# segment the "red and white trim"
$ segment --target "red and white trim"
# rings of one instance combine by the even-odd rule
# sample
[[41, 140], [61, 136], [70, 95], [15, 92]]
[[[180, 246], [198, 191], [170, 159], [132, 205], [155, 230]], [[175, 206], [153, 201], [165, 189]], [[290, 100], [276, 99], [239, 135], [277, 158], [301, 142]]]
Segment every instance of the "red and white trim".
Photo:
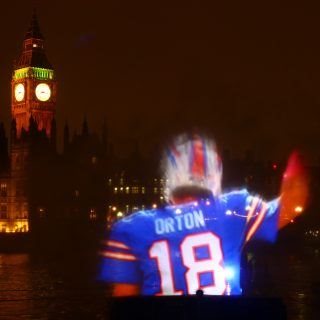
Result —
[[248, 232], [245, 241], [247, 242], [250, 240], [261, 224], [266, 214], [268, 207], [267, 203], [263, 202], [261, 204], [261, 209], [260, 214], [259, 212], [256, 219], [254, 222]]
[[256, 198], [253, 198], [247, 217], [247, 223], [249, 223], [249, 222], [253, 216], [255, 212], [259, 202], [259, 198], [255, 197]]
[[112, 247], [122, 249], [130, 250], [130, 247], [121, 242], [116, 241], [112, 240], [108, 240], [110, 241], [106, 241], [106, 245]]
[[135, 261], [138, 259], [133, 255], [131, 254], [117, 253], [109, 251], [105, 251], [101, 253], [104, 257], [116, 259], [121, 260], [131, 261]]

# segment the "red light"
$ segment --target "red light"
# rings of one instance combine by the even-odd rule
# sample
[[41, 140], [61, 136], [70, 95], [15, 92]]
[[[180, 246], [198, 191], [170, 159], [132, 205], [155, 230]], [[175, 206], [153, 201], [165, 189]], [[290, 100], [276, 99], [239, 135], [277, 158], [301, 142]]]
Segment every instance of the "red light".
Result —
[[274, 169], [275, 171], [278, 167], [276, 163], [272, 164], [273, 171]]

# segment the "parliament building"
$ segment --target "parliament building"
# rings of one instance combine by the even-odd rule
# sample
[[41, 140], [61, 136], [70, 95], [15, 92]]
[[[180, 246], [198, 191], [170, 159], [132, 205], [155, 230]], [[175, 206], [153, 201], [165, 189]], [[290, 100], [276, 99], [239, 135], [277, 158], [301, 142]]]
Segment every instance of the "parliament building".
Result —
[[[11, 126], [9, 138], [0, 122], [0, 233], [28, 233], [43, 229], [56, 231], [63, 227], [71, 230], [81, 225], [85, 227], [94, 224], [106, 225], [135, 210], [151, 208], [156, 208], [164, 202], [164, 181], [157, 170], [159, 165], [159, 149], [148, 156], [142, 156], [137, 141], [130, 156], [124, 159], [116, 157], [109, 139], [106, 121], [101, 124], [101, 134], [91, 133], [85, 117], [80, 132], [70, 136], [70, 127], [65, 125], [63, 135], [63, 153], [58, 153], [56, 148], [57, 130], [55, 115], [57, 106], [57, 81], [55, 71], [46, 55], [44, 38], [41, 32], [35, 12], [23, 41], [21, 53], [14, 62], [11, 83]], [[267, 184], [268, 189], [277, 188], [279, 175], [271, 170], [263, 168], [249, 159], [244, 162], [234, 162], [225, 155], [224, 165], [229, 176], [225, 176], [230, 183], [250, 184], [256, 189]], [[242, 176], [236, 177], [240, 171]], [[232, 173], [232, 168], [238, 169]]]

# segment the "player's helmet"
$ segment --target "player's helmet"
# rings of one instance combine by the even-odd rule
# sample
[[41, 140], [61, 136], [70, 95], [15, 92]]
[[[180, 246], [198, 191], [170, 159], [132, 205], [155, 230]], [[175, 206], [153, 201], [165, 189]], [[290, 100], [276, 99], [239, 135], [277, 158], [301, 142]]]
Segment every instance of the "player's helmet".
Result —
[[217, 153], [214, 141], [207, 138], [199, 134], [194, 134], [190, 135], [186, 134], [182, 134], [175, 139], [171, 145], [167, 149], [163, 161], [163, 167], [165, 182], [165, 197], [167, 201], [171, 200], [174, 192], [184, 189], [186, 192], [188, 189], [199, 190], [207, 190], [212, 195], [217, 196], [221, 190], [222, 168], [221, 160]]

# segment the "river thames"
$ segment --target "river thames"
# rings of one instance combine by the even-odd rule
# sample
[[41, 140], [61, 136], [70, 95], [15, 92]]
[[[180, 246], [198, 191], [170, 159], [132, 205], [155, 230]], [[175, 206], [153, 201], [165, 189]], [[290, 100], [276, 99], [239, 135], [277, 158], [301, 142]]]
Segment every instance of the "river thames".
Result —
[[[87, 244], [83, 241], [74, 246], [64, 245], [61, 240], [57, 246], [51, 246], [50, 250], [45, 249], [20, 253], [0, 253], [0, 319], [106, 319], [107, 294], [105, 286], [96, 280], [99, 264], [99, 258], [97, 252], [97, 246]], [[258, 257], [253, 281], [250, 285], [252, 295], [281, 297], [286, 305], [289, 320], [311, 320], [320, 318], [320, 254], [319, 245], [293, 245], [288, 246], [282, 243], [269, 247]]]

